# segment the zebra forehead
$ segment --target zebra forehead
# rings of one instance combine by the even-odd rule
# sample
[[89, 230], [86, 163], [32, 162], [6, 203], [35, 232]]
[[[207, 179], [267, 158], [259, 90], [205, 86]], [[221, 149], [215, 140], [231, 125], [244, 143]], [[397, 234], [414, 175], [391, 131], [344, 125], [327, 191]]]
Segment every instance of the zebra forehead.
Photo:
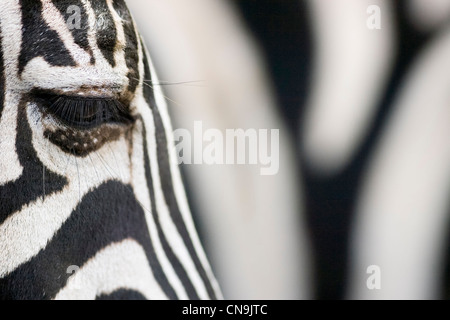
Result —
[[49, 27], [49, 22], [45, 20], [44, 13], [45, 13], [44, 6], [45, 1], [20, 0], [21, 11], [22, 15], [22, 41], [19, 59], [19, 73], [22, 73], [27, 63], [36, 57], [43, 57], [48, 64], [55, 66], [75, 66], [76, 63], [57, 32]]
[[[138, 36], [131, 16], [124, 1], [100, 0], [24, 0], [14, 1], [4, 0], [0, 5], [1, 10], [20, 10], [20, 21], [15, 22], [21, 25], [21, 45], [18, 64], [18, 71], [20, 76], [28, 63], [35, 58], [42, 57], [48, 65], [59, 67], [83, 67], [95, 65], [105, 69], [105, 63], [113, 68], [119, 67], [129, 78], [130, 91], [134, 91], [137, 87], [138, 49]], [[17, 34], [10, 34], [17, 39]], [[5, 29], [4, 34], [10, 33]]]

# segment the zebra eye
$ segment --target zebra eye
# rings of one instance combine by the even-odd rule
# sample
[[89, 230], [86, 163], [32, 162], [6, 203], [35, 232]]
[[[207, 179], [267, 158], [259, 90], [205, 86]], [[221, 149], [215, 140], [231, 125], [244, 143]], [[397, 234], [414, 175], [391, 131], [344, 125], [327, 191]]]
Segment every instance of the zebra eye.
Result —
[[107, 97], [85, 97], [79, 96], [61, 95], [45, 92], [38, 92], [33, 94], [34, 99], [45, 114], [50, 114], [57, 118], [63, 124], [72, 128], [83, 130], [91, 129], [99, 126], [103, 124], [122, 124], [126, 125], [134, 122], [133, 117], [128, 113], [126, 108], [121, 102], [116, 99]]

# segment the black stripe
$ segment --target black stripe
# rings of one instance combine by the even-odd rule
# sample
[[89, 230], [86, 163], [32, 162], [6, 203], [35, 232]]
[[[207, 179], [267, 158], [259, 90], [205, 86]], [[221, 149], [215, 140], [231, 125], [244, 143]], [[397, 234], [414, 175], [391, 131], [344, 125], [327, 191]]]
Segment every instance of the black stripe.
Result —
[[69, 266], [74, 265], [81, 267], [93, 256], [109, 244], [130, 238], [134, 239], [142, 245], [145, 251], [154, 276], [168, 297], [177, 298], [170, 286], [155, 254], [148, 231], [144, 211], [136, 200], [131, 187], [115, 181], [111, 181], [103, 184], [85, 196], [67, 220], [57, 232], [45, 248], [29, 261], [21, 265], [11, 273], [0, 280], [0, 299], [52, 299], [66, 284], [68, 277], [72, 275], [66, 272]]
[[26, 113], [27, 105], [25, 97], [19, 104], [18, 109], [17, 129], [16, 148], [19, 161], [23, 168], [23, 172], [19, 179], [9, 182], [4, 185], [0, 186], [0, 224], [4, 222], [7, 217], [18, 210], [24, 205], [36, 200], [40, 197], [44, 197], [63, 189], [67, 182], [65, 178], [51, 171], [42, 164], [37, 155], [32, 142], [32, 132], [28, 122]]
[[180, 279], [188, 295], [189, 299], [199, 299], [198, 295], [181, 263], [173, 252], [169, 244], [161, 227], [158, 214], [156, 208], [152, 174], [151, 171], [150, 160], [148, 154], [146, 131], [145, 127], [143, 127], [144, 155], [145, 169], [145, 173], [151, 204], [151, 212], [157, 228], [158, 234], [164, 250], [175, 271], [177, 275]]
[[310, 88], [312, 71], [312, 62], [315, 49], [313, 41], [313, 31], [310, 24], [311, 17], [309, 5], [306, 1], [291, 1], [261, 0], [257, 1], [235, 0], [233, 3], [242, 15], [244, 24], [248, 27], [258, 44], [259, 51], [263, 56], [277, 96], [280, 113], [288, 125], [292, 138], [296, 138], [300, 121], [299, 113], [300, 109], [306, 102]]
[[124, 1], [122, 0], [114, 0], [113, 5], [115, 10], [121, 18], [126, 41], [125, 54], [125, 59], [129, 72], [127, 76], [129, 80], [128, 91], [134, 93], [139, 83], [139, 77], [138, 63], [139, 59], [138, 52], [138, 44], [137, 33], [135, 29], [131, 15]]
[[4, 108], [5, 88], [5, 80], [4, 65], [3, 52], [3, 48], [2, 44], [3, 40], [2, 34], [0, 29], [0, 120], [1, 120], [3, 108]]
[[88, 16], [85, 8], [83, 4], [80, 0], [52, 0], [54, 5], [60, 12], [64, 18], [64, 21], [73, 23], [74, 21], [68, 19], [73, 19], [74, 12], [67, 11], [70, 6], [77, 6], [80, 10], [80, 28], [75, 27], [75, 28], [70, 29], [75, 43], [85, 51], [90, 54], [91, 58], [91, 63], [95, 63], [95, 59], [91, 47], [89, 46], [88, 33], [90, 28]]
[[41, 1], [31, 0], [20, 0], [20, 2], [22, 13], [22, 41], [19, 59], [19, 74], [21, 74], [29, 61], [36, 57], [43, 57], [48, 64], [55, 66], [76, 66], [76, 63], [73, 59], [56, 32], [50, 29], [45, 22], [42, 16], [42, 6]]
[[133, 290], [127, 289], [120, 289], [115, 291], [110, 294], [103, 294], [99, 296], [97, 296], [96, 300], [146, 300], [146, 298], [139, 292]]
[[97, 44], [103, 55], [112, 67], [115, 67], [116, 63], [114, 55], [115, 50], [117, 41], [117, 32], [114, 21], [113, 17], [105, 0], [90, 0], [91, 7], [92, 7], [95, 13], [97, 23], [96, 24], [96, 36]]
[[[209, 279], [202, 264], [199, 259], [194, 247], [188, 231], [184, 223], [182, 216], [180, 212], [172, 183], [172, 177], [167, 146], [167, 139], [164, 126], [158, 109], [156, 105], [153, 89], [145, 85], [143, 86], [144, 96], [153, 113], [154, 120], [158, 162], [161, 183], [166, 203], [169, 209], [171, 217], [176, 226], [177, 230], [180, 234], [185, 244], [199, 274], [204, 283], [208, 293], [211, 299], [216, 299], [216, 296]], [[145, 79], [151, 80], [151, 77], [149, 65], [146, 55], [144, 56]]]

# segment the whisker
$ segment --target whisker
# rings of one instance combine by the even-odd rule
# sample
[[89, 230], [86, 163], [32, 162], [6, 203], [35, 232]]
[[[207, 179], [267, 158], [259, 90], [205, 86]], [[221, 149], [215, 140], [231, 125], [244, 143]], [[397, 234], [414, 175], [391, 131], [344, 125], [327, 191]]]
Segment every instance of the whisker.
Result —
[[98, 181], [100, 181], [100, 177], [97, 170], [93, 160], [89, 152], [88, 155], [88, 156], [92, 164], [92, 166], [96, 174]]
[[107, 162], [102, 158], [100, 154], [96, 151], [95, 153], [104, 166], [108, 173], [109, 173], [110, 177], [114, 179], [115, 178], [118, 176], [114, 171], [114, 169], [107, 164]]
[[207, 87], [207, 85], [201, 84], [198, 83], [204, 83], [207, 81], [203, 80], [184, 81], [172, 82], [168, 81], [164, 81], [160, 80], [159, 82], [153, 82], [153, 80], [151, 80], [143, 79], [142, 81], [146, 83], [150, 83], [154, 86], [165, 86], [180, 85], [196, 87]]
[[88, 173], [88, 169], [85, 164], [84, 161], [82, 161], [80, 166], [80, 170], [81, 174], [80, 176], [84, 177], [85, 185], [85, 187], [89, 189], [90, 184], [88, 178], [90, 175], [86, 173]]
[[119, 165], [119, 162], [118, 162], [114, 151], [108, 143], [108, 147], [113, 157], [115, 164], [116, 164], [120, 179], [123, 181], [124, 180], [123, 176], [122, 171]]
[[[116, 176], [120, 176], [122, 181], [124, 179], [123, 178], [121, 174], [120, 168], [117, 161], [114, 150], [112, 149], [110, 145], [108, 145], [112, 153], [119, 170], [119, 175], [115, 174], [114, 169], [108, 164], [106, 162], [101, 155], [97, 152], [94, 153], [99, 157], [99, 158], [102, 163], [105, 167], [112, 178], [115, 178]], [[137, 199], [136, 200], [144, 211], [150, 214], [152, 213], [150, 209], [143, 204], [142, 202]], [[134, 190], [132, 186], [128, 184], [121, 184], [125, 190], [129, 191], [133, 193], [134, 193]], [[138, 126], [136, 127], [139, 127], [136, 132], [138, 134], [143, 134], [143, 129]], [[113, 172], [110, 171], [111, 168]]]
[[63, 172], [63, 175], [66, 175], [67, 170], [69, 165], [69, 163], [71, 159], [71, 155], [67, 155], [67, 160], [65, 168]]
[[[163, 93], [162, 92], [163, 97], [167, 100], [175, 104], [176, 106], [183, 107], [181, 104], [170, 98]], [[148, 86], [149, 87], [153, 90], [154, 90], [154, 87], [153, 86], [149, 84], [144, 81], [143, 84]], [[136, 80], [140, 80], [141, 79], [133, 78]]]
[[77, 170], [78, 178], [79, 200], [80, 203], [81, 201], [81, 192], [80, 177], [78, 165], [78, 163], [75, 153], [74, 155], [75, 161]]

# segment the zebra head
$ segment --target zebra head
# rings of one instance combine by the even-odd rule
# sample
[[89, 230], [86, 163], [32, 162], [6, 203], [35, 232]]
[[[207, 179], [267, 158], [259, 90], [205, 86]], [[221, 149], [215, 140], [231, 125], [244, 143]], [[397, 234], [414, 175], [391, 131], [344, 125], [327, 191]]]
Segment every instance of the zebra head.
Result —
[[219, 298], [220, 293], [196, 234], [176, 164], [176, 154], [171, 146], [172, 136], [170, 122], [163, 95], [157, 85], [156, 74], [129, 12], [123, 0], [1, 0], [0, 8], [0, 299], [143, 298], [161, 299], [190, 298]]

